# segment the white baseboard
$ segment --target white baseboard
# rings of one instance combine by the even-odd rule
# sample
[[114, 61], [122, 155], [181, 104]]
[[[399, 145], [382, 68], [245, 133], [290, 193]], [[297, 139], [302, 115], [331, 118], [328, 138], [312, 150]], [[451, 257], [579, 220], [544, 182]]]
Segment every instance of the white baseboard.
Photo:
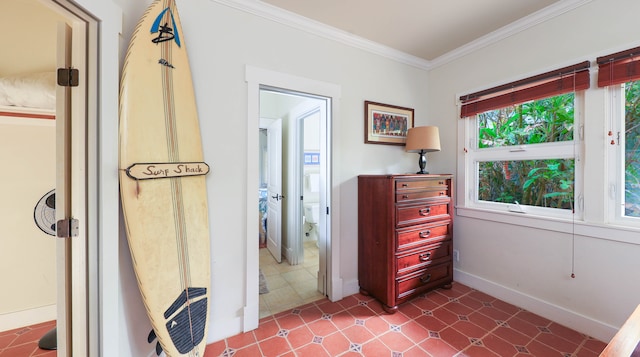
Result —
[[[231, 337], [246, 331], [250, 331], [250, 325], [245, 325], [245, 318], [240, 314], [246, 314], [247, 317], [255, 312], [253, 307], [249, 307], [250, 311], [246, 311], [248, 308], [244, 308], [237, 310], [235, 316], [217, 321], [215, 324], [210, 322], [208, 333], [206, 337], [208, 344]], [[155, 354], [145, 355], [146, 357], [157, 356]], [[255, 323], [256, 329], [258, 325], [258, 321], [256, 318]], [[165, 354], [161, 355], [165, 357]], [[214, 315], [215, 311], [213, 311]]]
[[257, 328], [259, 324], [259, 305], [253, 305], [251, 306], [245, 306], [243, 313], [244, 318], [243, 319], [243, 332], [247, 332], [253, 330]]
[[618, 328], [567, 309], [550, 303], [493, 282], [466, 272], [454, 268], [454, 281], [455, 281], [524, 309], [580, 332], [605, 342], [608, 342], [617, 332]]
[[294, 261], [293, 256], [293, 252], [291, 248], [285, 247], [283, 245], [283, 254], [285, 258], [288, 262], [290, 262]]
[[56, 305], [54, 304], [27, 310], [9, 313], [0, 315], [0, 332], [45, 322], [55, 320], [57, 317], [57, 312]]
[[357, 279], [354, 279], [349, 281], [345, 281], [343, 285], [343, 293], [344, 293], [343, 297], [349, 296], [358, 293], [360, 288], [359, 287], [359, 283]]

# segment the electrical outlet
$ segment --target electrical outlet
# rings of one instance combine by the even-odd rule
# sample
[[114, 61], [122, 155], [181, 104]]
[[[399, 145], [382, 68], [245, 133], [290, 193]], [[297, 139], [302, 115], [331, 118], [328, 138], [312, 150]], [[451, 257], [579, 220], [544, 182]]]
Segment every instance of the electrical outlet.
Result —
[[453, 250], [453, 257], [455, 262], [459, 262], [460, 260], [459, 250]]

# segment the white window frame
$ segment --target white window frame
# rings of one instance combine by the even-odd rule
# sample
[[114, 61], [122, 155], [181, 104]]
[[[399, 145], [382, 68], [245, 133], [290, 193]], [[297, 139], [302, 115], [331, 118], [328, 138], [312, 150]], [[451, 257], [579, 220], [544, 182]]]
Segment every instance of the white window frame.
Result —
[[[459, 142], [463, 143], [462, 155], [464, 159], [459, 161], [458, 171], [464, 190], [464, 194], [458, 196], [458, 207], [508, 214], [524, 215], [532, 217], [545, 217], [563, 219], [582, 220], [583, 214], [583, 198], [584, 176], [583, 172], [584, 142], [584, 91], [575, 92], [574, 115], [574, 140], [565, 142], [536, 144], [532, 145], [498, 147], [478, 149], [478, 138], [477, 115], [459, 120], [458, 131]], [[575, 210], [540, 207], [521, 204], [483, 201], [478, 200], [478, 163], [482, 161], [543, 160], [546, 159], [574, 159], [574, 171], [575, 179], [574, 184]]]
[[605, 108], [611, 126], [612, 136], [608, 141], [613, 140], [615, 144], [609, 145], [608, 156], [609, 192], [609, 205], [608, 210], [610, 223], [626, 226], [635, 227], [640, 227], [640, 218], [636, 217], [628, 217], [624, 215], [625, 191], [625, 137], [624, 133], [625, 127], [625, 105], [626, 99], [624, 93], [624, 83], [605, 87], [607, 97]]

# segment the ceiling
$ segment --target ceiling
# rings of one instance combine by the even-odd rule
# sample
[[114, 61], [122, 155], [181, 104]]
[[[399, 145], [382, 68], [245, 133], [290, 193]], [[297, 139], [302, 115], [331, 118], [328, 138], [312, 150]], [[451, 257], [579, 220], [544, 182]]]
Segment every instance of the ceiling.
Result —
[[417, 57], [427, 61], [431, 61], [451, 51], [474, 41], [503, 27], [553, 4], [562, 2], [567, 0], [373, 0], [261, 0], [263, 2], [341, 30], [345, 32]]

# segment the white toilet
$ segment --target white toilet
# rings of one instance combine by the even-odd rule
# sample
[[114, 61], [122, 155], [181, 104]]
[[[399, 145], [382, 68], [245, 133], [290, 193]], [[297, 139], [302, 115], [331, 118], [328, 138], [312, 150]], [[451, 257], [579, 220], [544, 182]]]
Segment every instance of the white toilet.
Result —
[[319, 207], [319, 174], [316, 172], [305, 172], [304, 189], [304, 198], [303, 202], [304, 216], [304, 231], [305, 235], [304, 239], [309, 241], [318, 240]]
[[319, 202], [314, 202], [312, 203], [306, 203], [303, 205], [304, 207], [305, 234], [306, 234], [309, 240], [318, 240], [318, 232], [317, 227], [319, 220]]

